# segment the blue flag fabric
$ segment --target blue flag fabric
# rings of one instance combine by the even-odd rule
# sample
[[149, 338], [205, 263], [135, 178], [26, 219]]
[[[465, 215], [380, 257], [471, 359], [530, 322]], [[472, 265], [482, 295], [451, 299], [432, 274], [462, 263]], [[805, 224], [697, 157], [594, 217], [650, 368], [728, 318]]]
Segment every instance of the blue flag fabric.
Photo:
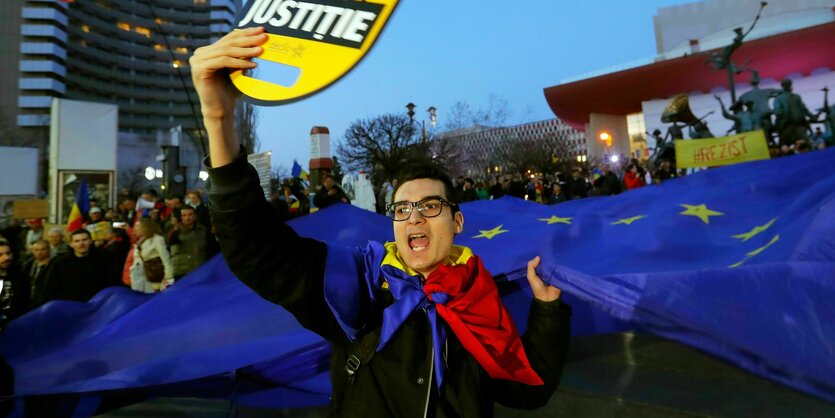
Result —
[[[646, 187], [613, 197], [592, 198], [545, 206], [512, 198], [464, 204], [465, 230], [455, 241], [474, 250], [497, 279], [524, 282], [526, 262], [537, 254], [543, 257], [539, 275], [564, 289], [564, 298], [574, 306], [573, 330], [575, 334], [610, 332], [634, 326], [690, 344], [758, 374], [831, 401], [835, 401], [835, 272], [835, 148], [798, 156], [714, 169], [652, 187]], [[12, 322], [0, 337], [0, 354], [16, 371], [16, 395], [75, 393], [87, 400], [122, 393], [146, 396], [199, 396], [234, 399], [252, 405], [289, 407], [326, 404], [330, 388], [327, 376], [328, 344], [300, 327], [284, 309], [264, 301], [234, 278], [219, 256], [160, 294], [148, 297], [125, 289], [106, 289], [87, 303], [53, 302]], [[299, 233], [337, 245], [365, 246], [369, 240], [392, 240], [391, 220], [348, 205], [335, 205], [290, 223]], [[503, 298], [522, 332], [530, 298], [514, 291]]]
[[294, 160], [291, 175], [296, 178], [300, 178], [302, 172], [302, 168], [298, 163], [298, 162]]

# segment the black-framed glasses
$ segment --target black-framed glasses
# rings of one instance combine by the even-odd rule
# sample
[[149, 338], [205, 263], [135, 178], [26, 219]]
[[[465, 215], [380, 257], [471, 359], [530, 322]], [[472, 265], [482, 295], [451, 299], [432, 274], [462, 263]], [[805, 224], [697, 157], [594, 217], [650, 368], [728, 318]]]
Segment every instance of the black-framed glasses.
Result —
[[415, 207], [422, 217], [427, 218], [435, 217], [441, 214], [443, 206], [447, 206], [451, 208], [456, 208], [456, 204], [438, 196], [430, 196], [416, 202], [403, 201], [399, 202], [395, 202], [386, 206], [386, 213], [395, 221], [404, 221], [409, 219]]

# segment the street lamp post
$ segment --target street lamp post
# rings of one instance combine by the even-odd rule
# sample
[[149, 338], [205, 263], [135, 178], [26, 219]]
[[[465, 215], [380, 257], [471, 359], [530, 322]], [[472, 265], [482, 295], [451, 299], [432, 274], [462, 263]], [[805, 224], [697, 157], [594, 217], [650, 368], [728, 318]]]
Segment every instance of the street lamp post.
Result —
[[[437, 110], [434, 106], [430, 106], [427, 110], [429, 114], [430, 126], [434, 128], [437, 123]], [[415, 113], [414, 110], [416, 106], [414, 103], [410, 102], [406, 105], [407, 110], [407, 114], [410, 119], [410, 126], [413, 125]], [[422, 142], [426, 142], [428, 138], [428, 134], [425, 125], [425, 120], [421, 120], [421, 134]]]

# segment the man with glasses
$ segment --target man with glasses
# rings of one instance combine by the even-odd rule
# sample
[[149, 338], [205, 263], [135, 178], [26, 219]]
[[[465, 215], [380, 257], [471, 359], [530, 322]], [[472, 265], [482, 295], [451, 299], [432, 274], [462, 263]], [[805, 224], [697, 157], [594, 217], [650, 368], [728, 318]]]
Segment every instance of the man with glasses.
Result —
[[303, 325], [332, 343], [331, 372], [334, 416], [393, 417], [492, 417], [494, 401], [513, 407], [532, 409], [546, 404], [558, 385], [568, 346], [570, 308], [559, 300], [560, 290], [544, 283], [535, 272], [539, 257], [528, 263], [528, 280], [534, 295], [525, 335], [520, 337], [489, 273], [469, 248], [453, 245], [454, 236], [464, 231], [464, 216], [457, 204], [452, 182], [443, 169], [430, 165], [418, 165], [406, 169], [386, 211], [393, 220], [394, 243], [371, 242], [365, 247], [346, 248], [301, 237], [275, 217], [259, 185], [258, 176], [235, 137], [233, 124], [236, 93], [226, 74], [231, 69], [250, 69], [256, 65], [247, 59], [260, 54], [266, 37], [262, 28], [248, 28], [231, 33], [210, 46], [197, 49], [190, 61], [194, 84], [199, 96], [210, 143], [208, 196], [217, 235], [228, 265], [238, 278], [264, 298], [288, 309]]

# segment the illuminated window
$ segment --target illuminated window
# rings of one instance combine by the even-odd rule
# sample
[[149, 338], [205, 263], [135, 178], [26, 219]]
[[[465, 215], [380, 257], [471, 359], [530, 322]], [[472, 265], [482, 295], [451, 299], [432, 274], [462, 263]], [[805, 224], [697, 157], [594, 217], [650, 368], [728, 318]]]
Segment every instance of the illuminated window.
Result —
[[172, 64], [173, 68], [179, 68], [183, 66], [183, 65], [182, 61], [178, 60], [174, 60]]
[[179, 47], [175, 48], [175, 50], [177, 53], [185, 54], [188, 54], [188, 49], [184, 47]]
[[118, 22], [117, 25], [117, 27], [121, 29], [126, 31], [130, 31], [131, 29], [131, 25], [125, 22]]
[[162, 19], [157, 17], [155, 20], [156, 23], [160, 25], [165, 24], [169, 23], [168, 22]]
[[81, 26], [83, 32], [88, 33], [90, 32], [90, 27], [87, 25], [85, 24]]
[[207, 2], [207, 0], [194, 0], [194, 4], [206, 4]]
[[135, 32], [140, 34], [149, 38], [151, 35], [151, 33], [149, 29], [142, 27], [137, 26], [136, 28], [135, 26]]
[[164, 45], [160, 44], [155, 44], [154, 47], [155, 50], [160, 51], [165, 51], [166, 49], [166, 47]]

